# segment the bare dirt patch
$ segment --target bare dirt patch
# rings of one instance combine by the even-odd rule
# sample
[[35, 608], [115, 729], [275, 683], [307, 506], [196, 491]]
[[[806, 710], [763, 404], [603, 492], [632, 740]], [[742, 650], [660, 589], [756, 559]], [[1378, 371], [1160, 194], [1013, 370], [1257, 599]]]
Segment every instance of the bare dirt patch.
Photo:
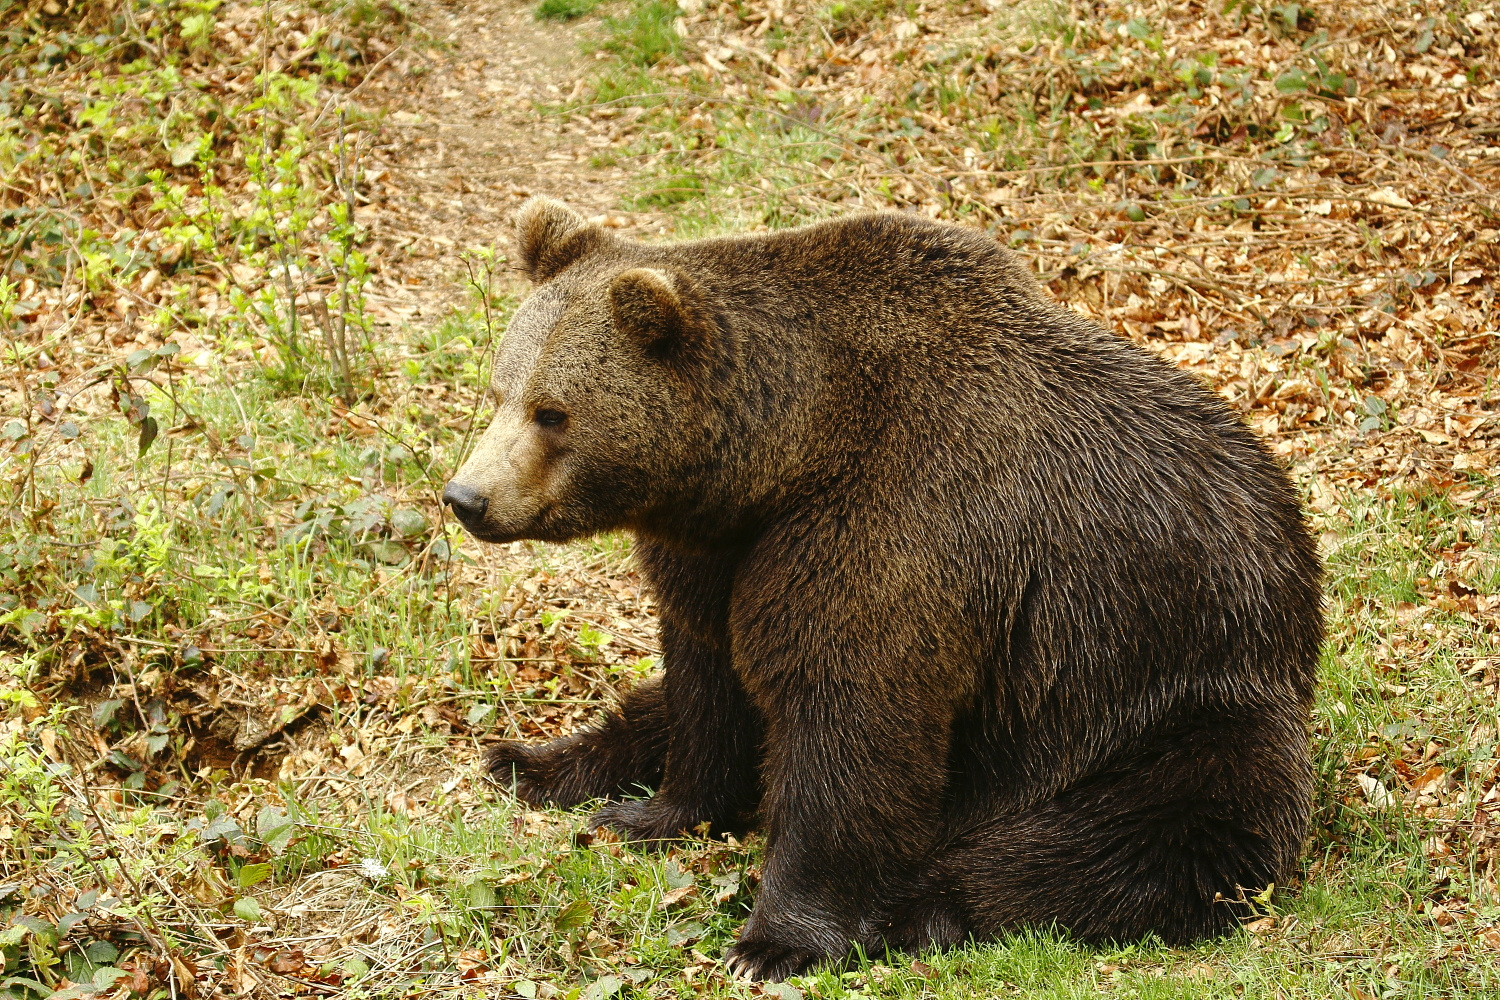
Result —
[[525, 198], [538, 193], [565, 199], [586, 214], [635, 236], [664, 231], [660, 215], [621, 210], [632, 179], [625, 167], [594, 165], [595, 154], [624, 142], [579, 126], [563, 107], [581, 94], [595, 59], [588, 46], [589, 22], [539, 21], [532, 4], [489, 0], [463, 5], [422, 4], [413, 9], [416, 20], [440, 43], [408, 63], [405, 71], [388, 73], [371, 84], [364, 99], [383, 108], [386, 144], [379, 150], [385, 198], [358, 214], [376, 238], [392, 245], [391, 273], [381, 293], [401, 318], [430, 317], [458, 292], [452, 278], [461, 272], [455, 254], [467, 247], [509, 244], [511, 215]]

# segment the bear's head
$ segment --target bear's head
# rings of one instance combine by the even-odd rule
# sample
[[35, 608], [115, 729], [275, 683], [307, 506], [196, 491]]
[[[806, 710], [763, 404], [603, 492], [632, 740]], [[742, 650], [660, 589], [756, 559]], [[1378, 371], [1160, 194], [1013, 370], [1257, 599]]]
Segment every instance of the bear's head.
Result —
[[701, 388], [718, 352], [718, 324], [700, 286], [656, 248], [620, 240], [556, 201], [533, 197], [518, 216], [518, 261], [537, 289], [513, 317], [497, 349], [489, 388], [496, 415], [467, 460], [442, 495], [464, 527], [481, 540], [499, 542], [526, 539], [561, 541], [638, 524], [662, 498], [666, 484], [682, 483], [710, 445], [715, 423]]

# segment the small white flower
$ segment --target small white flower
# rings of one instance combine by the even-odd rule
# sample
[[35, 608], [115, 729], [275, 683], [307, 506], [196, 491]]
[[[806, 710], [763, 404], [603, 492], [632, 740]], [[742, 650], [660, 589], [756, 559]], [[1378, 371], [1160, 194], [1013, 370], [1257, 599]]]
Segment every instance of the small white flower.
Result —
[[389, 870], [379, 859], [372, 857], [366, 857], [361, 859], [358, 867], [360, 874], [373, 881], [377, 881], [388, 876]]

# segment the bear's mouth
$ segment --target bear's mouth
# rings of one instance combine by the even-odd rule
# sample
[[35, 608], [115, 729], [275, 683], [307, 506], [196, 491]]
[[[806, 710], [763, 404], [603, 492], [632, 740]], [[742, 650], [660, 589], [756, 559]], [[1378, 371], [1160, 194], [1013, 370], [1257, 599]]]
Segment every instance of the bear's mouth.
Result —
[[566, 542], [580, 537], [580, 532], [567, 530], [564, 526], [553, 523], [554, 504], [547, 504], [536, 511], [525, 524], [497, 526], [491, 523], [482, 522], [473, 525], [459, 521], [476, 540], [493, 544], [503, 544], [525, 540], [553, 542]]

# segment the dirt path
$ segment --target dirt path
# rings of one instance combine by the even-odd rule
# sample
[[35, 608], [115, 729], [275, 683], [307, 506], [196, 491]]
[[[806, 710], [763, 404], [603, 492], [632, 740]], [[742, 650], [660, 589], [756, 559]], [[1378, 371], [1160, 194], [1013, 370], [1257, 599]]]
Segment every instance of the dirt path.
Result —
[[532, 3], [515, 0], [482, 0], [462, 5], [417, 4], [412, 15], [444, 46], [401, 64], [373, 81], [364, 102], [386, 109], [386, 145], [376, 152], [372, 168], [385, 171], [379, 183], [387, 197], [359, 214], [376, 239], [386, 266], [371, 303], [377, 319], [392, 322], [437, 318], [460, 293], [458, 252], [469, 247], [496, 244], [508, 248], [514, 211], [531, 194], [547, 194], [564, 199], [589, 216], [638, 235], [653, 231], [661, 222], [648, 213], [629, 213], [619, 207], [631, 181], [625, 168], [594, 165], [597, 155], [624, 140], [585, 120], [548, 113], [547, 108], [576, 93], [595, 59], [587, 51], [586, 23], [563, 24], [535, 20]]

